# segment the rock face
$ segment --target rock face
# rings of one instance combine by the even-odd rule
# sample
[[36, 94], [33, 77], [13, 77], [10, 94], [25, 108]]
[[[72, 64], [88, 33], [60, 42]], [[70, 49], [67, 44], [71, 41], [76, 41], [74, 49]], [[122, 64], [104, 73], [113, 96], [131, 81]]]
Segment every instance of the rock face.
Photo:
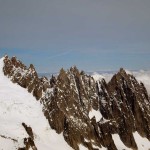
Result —
[[[150, 100], [148, 96], [147, 92], [143, 84], [138, 82], [133, 76], [128, 74], [122, 69], [116, 74], [113, 77], [109, 83], [106, 83], [104, 79], [100, 81], [96, 82], [91, 76], [87, 75], [82, 71], [81, 72], [75, 67], [70, 68], [68, 71], [61, 69], [59, 74], [57, 78], [52, 76], [52, 77], [49, 81], [46, 77], [40, 78], [38, 76], [33, 65], [28, 68], [19, 61], [14, 57], [10, 59], [8, 56], [5, 56], [4, 63], [5, 64], [3, 69], [5, 75], [11, 78], [12, 82], [17, 83], [21, 86], [25, 88], [35, 96], [43, 105], [43, 112], [46, 118], [47, 118], [52, 129], [56, 130], [57, 134], [63, 133], [64, 138], [69, 145], [75, 150], [79, 150], [79, 145], [82, 144], [90, 150], [97, 150], [98, 148], [105, 147], [109, 150], [118, 150], [112, 138], [112, 134], [118, 134], [123, 143], [128, 147], [135, 150], [137, 149], [137, 144], [134, 139], [133, 132], [137, 131], [142, 137], [146, 137], [150, 141]], [[103, 116], [98, 121], [96, 117], [90, 117], [90, 114], [93, 110], [98, 112]], [[34, 137], [33, 139], [31, 130], [28, 126], [24, 124], [24, 126], [27, 132], [31, 131], [29, 137], [34, 143]]]
[[3, 68], [4, 74], [10, 78], [11, 78], [12, 82], [17, 83], [22, 87], [25, 88], [27, 88], [30, 93], [32, 92], [33, 94], [36, 98], [38, 101], [42, 96], [42, 91], [44, 91], [45, 92], [47, 88], [49, 88], [50, 85], [48, 80], [44, 77], [39, 79], [36, 71], [35, 70], [34, 66], [31, 64], [28, 69], [21, 61], [20, 61], [15, 58], [17, 57], [12, 57], [10, 60], [7, 55], [6, 57], [5, 55], [4, 64], [5, 62], [5, 67]]
[[[107, 84], [103, 79], [100, 84], [101, 86], [101, 91], [99, 92], [100, 100], [100, 109], [104, 118], [110, 120], [112, 125], [114, 127], [109, 129], [116, 129], [112, 131], [106, 130], [110, 133], [115, 133], [117, 132], [120, 136], [121, 139], [126, 146], [134, 149], [138, 149], [137, 148], [135, 141], [133, 137], [133, 132], [138, 131], [138, 132], [141, 136], [145, 137], [150, 140], [150, 101], [148, 97], [147, 91], [142, 83], [139, 84], [135, 78], [131, 75], [127, 74], [123, 69], [119, 69], [121, 70], [115, 75], [113, 77], [109, 83]], [[109, 109], [109, 114], [108, 112]]]
[[26, 131], [29, 136], [28, 138], [24, 138], [24, 143], [25, 147], [17, 149], [20, 150], [37, 150], [37, 149], [34, 142], [34, 136], [32, 130], [32, 128], [27, 126], [25, 123], [22, 123], [22, 125]]

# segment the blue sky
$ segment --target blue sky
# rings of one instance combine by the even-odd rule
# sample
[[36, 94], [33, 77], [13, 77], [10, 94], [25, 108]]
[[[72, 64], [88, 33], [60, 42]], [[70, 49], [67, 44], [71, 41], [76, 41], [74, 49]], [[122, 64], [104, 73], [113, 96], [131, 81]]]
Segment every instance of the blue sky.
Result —
[[38, 72], [57, 72], [63, 67], [66, 69], [75, 64], [80, 69], [87, 71], [114, 70], [117, 70], [121, 67], [133, 70], [146, 69], [150, 69], [150, 4], [149, 0], [105, 0], [48, 0], [28, 0], [24, 1], [16, 0], [0, 0], [0, 56], [7, 54], [11, 56], [16, 56], [20, 59], [27, 65], [33, 62]]

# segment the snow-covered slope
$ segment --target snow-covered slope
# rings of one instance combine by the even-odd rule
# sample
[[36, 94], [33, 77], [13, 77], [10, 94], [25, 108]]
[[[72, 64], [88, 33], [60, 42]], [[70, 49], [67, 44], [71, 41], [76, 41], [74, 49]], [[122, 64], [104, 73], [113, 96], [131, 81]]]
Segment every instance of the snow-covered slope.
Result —
[[141, 150], [150, 150], [150, 141], [148, 139], [144, 138], [141, 137], [138, 132], [136, 132], [132, 135], [134, 135], [135, 140], [137, 143], [138, 149]]
[[[139, 132], [134, 132], [136, 133], [133, 133], [135, 140], [137, 144], [138, 150], [149, 150], [150, 146], [150, 142], [147, 140], [149, 139], [143, 138], [137, 133]], [[115, 143], [118, 149], [119, 150], [123, 150], [121, 149], [128, 150], [132, 150], [132, 149], [125, 146], [121, 140], [118, 134], [113, 134], [112, 136]]]
[[121, 140], [118, 134], [113, 134], [112, 137], [118, 150], [133, 150], [125, 146], [123, 142]]
[[[0, 59], [0, 150], [18, 150], [18, 147], [25, 147], [24, 138], [32, 138], [37, 149], [33, 148], [33, 147], [27, 150], [69, 150], [73, 149], [65, 142], [65, 140], [75, 149], [83, 150], [88, 149], [95, 149], [99, 150], [110, 149], [120, 150], [124, 149], [128, 150], [132, 148], [140, 150], [149, 150], [150, 146], [150, 142], [146, 138], [142, 138], [140, 134], [149, 139], [149, 130], [144, 126], [149, 127], [149, 104], [149, 100], [144, 87], [137, 82], [135, 78], [129, 75], [122, 69], [116, 74], [108, 84], [106, 83], [110, 80], [108, 76], [106, 77], [95, 73], [94, 78], [101, 81], [97, 84], [91, 76], [85, 74], [84, 72], [80, 73], [76, 67], [72, 68], [66, 72], [65, 70], [61, 69], [60, 73], [57, 78], [53, 77], [49, 80], [45, 78], [38, 78], [37, 74], [33, 65], [27, 68], [19, 61], [14, 56], [11, 60], [6, 56], [4, 60], [5, 64], [3, 63], [3, 59]], [[128, 103], [124, 103], [125, 101], [132, 102], [131, 94], [135, 95], [134, 110], [130, 109]], [[33, 132], [33, 137], [28, 131], [29, 127]], [[56, 90], [51, 94], [51, 88]], [[108, 81], [100, 80], [104, 77]], [[131, 126], [134, 124], [137, 130]], [[138, 116], [133, 116], [133, 114], [138, 114]], [[132, 133], [127, 130], [133, 130]], [[118, 88], [121, 92], [116, 91]], [[134, 106], [131, 102], [130, 106]], [[134, 122], [138, 118], [138, 122]], [[27, 127], [21, 123], [25, 123]], [[53, 131], [50, 126], [54, 129]]]
[[97, 122], [100, 121], [101, 117], [102, 119], [102, 115], [98, 109], [97, 111], [93, 109], [89, 112], [89, 115], [90, 119], [94, 117], [95, 117], [95, 118]]
[[60, 135], [55, 132], [56, 131], [51, 129], [42, 111], [42, 106], [39, 101], [38, 101], [25, 89], [16, 84], [12, 83], [8, 78], [4, 76], [2, 68], [3, 68], [3, 59], [4, 58], [0, 59], [0, 149], [7, 150], [15, 150], [19, 148], [17, 147], [22, 147], [24, 146], [23, 139], [28, 136], [23, 126], [22, 125], [23, 122], [32, 128], [33, 133], [35, 138], [34, 141], [36, 146], [38, 150], [58, 150], [62, 149], [66, 150], [70, 150], [72, 149], [65, 141], [62, 135]]

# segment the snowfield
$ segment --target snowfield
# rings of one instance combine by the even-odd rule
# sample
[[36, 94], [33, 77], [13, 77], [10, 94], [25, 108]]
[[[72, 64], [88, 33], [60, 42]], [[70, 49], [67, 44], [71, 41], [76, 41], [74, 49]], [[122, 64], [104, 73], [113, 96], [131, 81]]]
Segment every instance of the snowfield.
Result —
[[101, 120], [102, 116], [102, 115], [98, 109], [97, 111], [93, 109], [89, 112], [89, 117], [91, 120], [94, 116], [96, 120], [96, 122], [97, 122]]
[[70, 150], [72, 149], [65, 141], [62, 134], [58, 135], [55, 131], [51, 129], [42, 111], [42, 106], [39, 101], [38, 101], [25, 89], [16, 84], [12, 83], [8, 78], [4, 76], [2, 68], [3, 68], [3, 59], [4, 58], [0, 59], [0, 150], [15, 150], [19, 147], [23, 147], [24, 146], [23, 141], [24, 138], [28, 136], [23, 126], [22, 125], [23, 122], [32, 128], [34, 134], [35, 140], [34, 140], [38, 150]]
[[[3, 59], [4, 58], [0, 59], [0, 150], [17, 150], [19, 146], [20, 147], [24, 147], [23, 139], [28, 136], [28, 135], [22, 125], [23, 121], [26, 125], [31, 127], [34, 135], [34, 141], [36, 146], [38, 150], [72, 150], [72, 149], [65, 141], [62, 134], [57, 134], [54, 129], [53, 131], [50, 127], [47, 120], [44, 115], [42, 111], [42, 106], [39, 101], [38, 101], [25, 89], [16, 84], [12, 83], [3, 73]], [[149, 150], [150, 148], [150, 143], [147, 139], [143, 138], [136, 132], [135, 131], [134, 136], [134, 137], [138, 146], [139, 150]], [[120, 139], [119, 135], [116, 134], [112, 135], [112, 136], [118, 149], [119, 150], [120, 150], [124, 149], [129, 150], [122, 142]], [[100, 112], [93, 109], [92, 109], [89, 114], [90, 119], [91, 118], [95, 115], [96, 121], [99, 121], [102, 117], [101, 113]], [[80, 150], [84, 150], [88, 149], [83, 146], [84, 145], [79, 145], [80, 149]], [[102, 76], [98, 76], [98, 74], [95, 74], [95, 78], [99, 79], [98, 80], [102, 78]], [[102, 147], [101, 150], [105, 150], [107, 148]], [[138, 78], [139, 80], [142, 78]], [[149, 81], [146, 80], [148, 83]], [[108, 76], [107, 79], [109, 78]], [[97, 148], [99, 147], [94, 147]]]
[[118, 134], [113, 134], [112, 137], [118, 150], [133, 150], [125, 146], [123, 142], [121, 140]]
[[150, 141], [147, 140], [149, 139], [143, 138], [141, 137], [138, 132], [134, 132], [136, 133], [133, 133], [134, 138], [137, 144], [139, 150], [150, 150]]
[[[149, 139], [143, 138], [137, 133], [139, 132], [134, 132], [133, 135], [137, 145], [138, 149], [139, 150], [150, 150], [150, 141], [147, 140]], [[123, 142], [121, 140], [118, 134], [113, 134], [112, 137], [118, 150], [133, 150], [125, 146]]]

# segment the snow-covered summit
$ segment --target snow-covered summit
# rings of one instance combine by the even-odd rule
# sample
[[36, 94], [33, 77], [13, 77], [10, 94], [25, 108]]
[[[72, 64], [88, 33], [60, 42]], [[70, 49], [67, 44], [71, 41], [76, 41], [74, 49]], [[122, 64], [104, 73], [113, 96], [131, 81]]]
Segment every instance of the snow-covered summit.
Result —
[[[7, 150], [18, 150], [16, 149], [25, 147], [24, 140], [24, 139], [29, 137], [28, 133], [26, 131], [22, 125], [22, 123], [24, 123], [28, 126], [32, 128], [33, 133], [34, 137], [34, 141], [35, 145], [38, 150], [57, 150], [59, 149], [70, 150], [72, 149], [65, 141], [62, 135], [60, 135], [55, 132], [56, 131], [51, 129], [46, 118], [45, 117], [42, 111], [42, 106], [39, 101], [36, 100], [34, 96], [25, 89], [21, 87], [17, 84], [12, 83], [6, 76], [5, 77], [3, 71], [4, 61], [3, 63], [4, 58], [0, 59], [0, 149]], [[29, 149], [33, 150], [32, 149], [34, 150], [34, 147], [33, 147]]]
[[[83, 150], [81, 149], [98, 150], [108, 149], [110, 150], [131, 149], [148, 150], [150, 147], [148, 139], [150, 140], [150, 127], [149, 129], [150, 121], [150, 101], [146, 90], [143, 83], [138, 83], [134, 76], [125, 71], [123, 68], [111, 78], [108, 82], [102, 79], [95, 80], [92, 76], [88, 75], [83, 71], [80, 72], [75, 66], [66, 71], [62, 68], [57, 77], [53, 76], [50, 80], [45, 77], [39, 78], [33, 65], [28, 68], [20, 61], [16, 57], [10, 58], [6, 55], [1, 64], [1, 79], [3, 79], [1, 87], [2, 94], [5, 95], [8, 93], [7, 101], [5, 101], [3, 95], [1, 102], [4, 110], [1, 114], [8, 114], [12, 107], [12, 111], [6, 118], [6, 122], [12, 114], [15, 127], [13, 129], [18, 129], [18, 134], [21, 133], [22, 137], [18, 135], [8, 132], [10, 134], [1, 135], [1, 140], [9, 140], [13, 143], [20, 144], [14, 146], [31, 147], [35, 150], [58, 149], [68, 149]], [[13, 106], [6, 111], [10, 104]], [[19, 118], [18, 116], [22, 114], [25, 114]], [[16, 93], [15, 96], [11, 93]], [[57, 142], [61, 143], [59, 146]], [[10, 124], [9, 128], [12, 128]]]

